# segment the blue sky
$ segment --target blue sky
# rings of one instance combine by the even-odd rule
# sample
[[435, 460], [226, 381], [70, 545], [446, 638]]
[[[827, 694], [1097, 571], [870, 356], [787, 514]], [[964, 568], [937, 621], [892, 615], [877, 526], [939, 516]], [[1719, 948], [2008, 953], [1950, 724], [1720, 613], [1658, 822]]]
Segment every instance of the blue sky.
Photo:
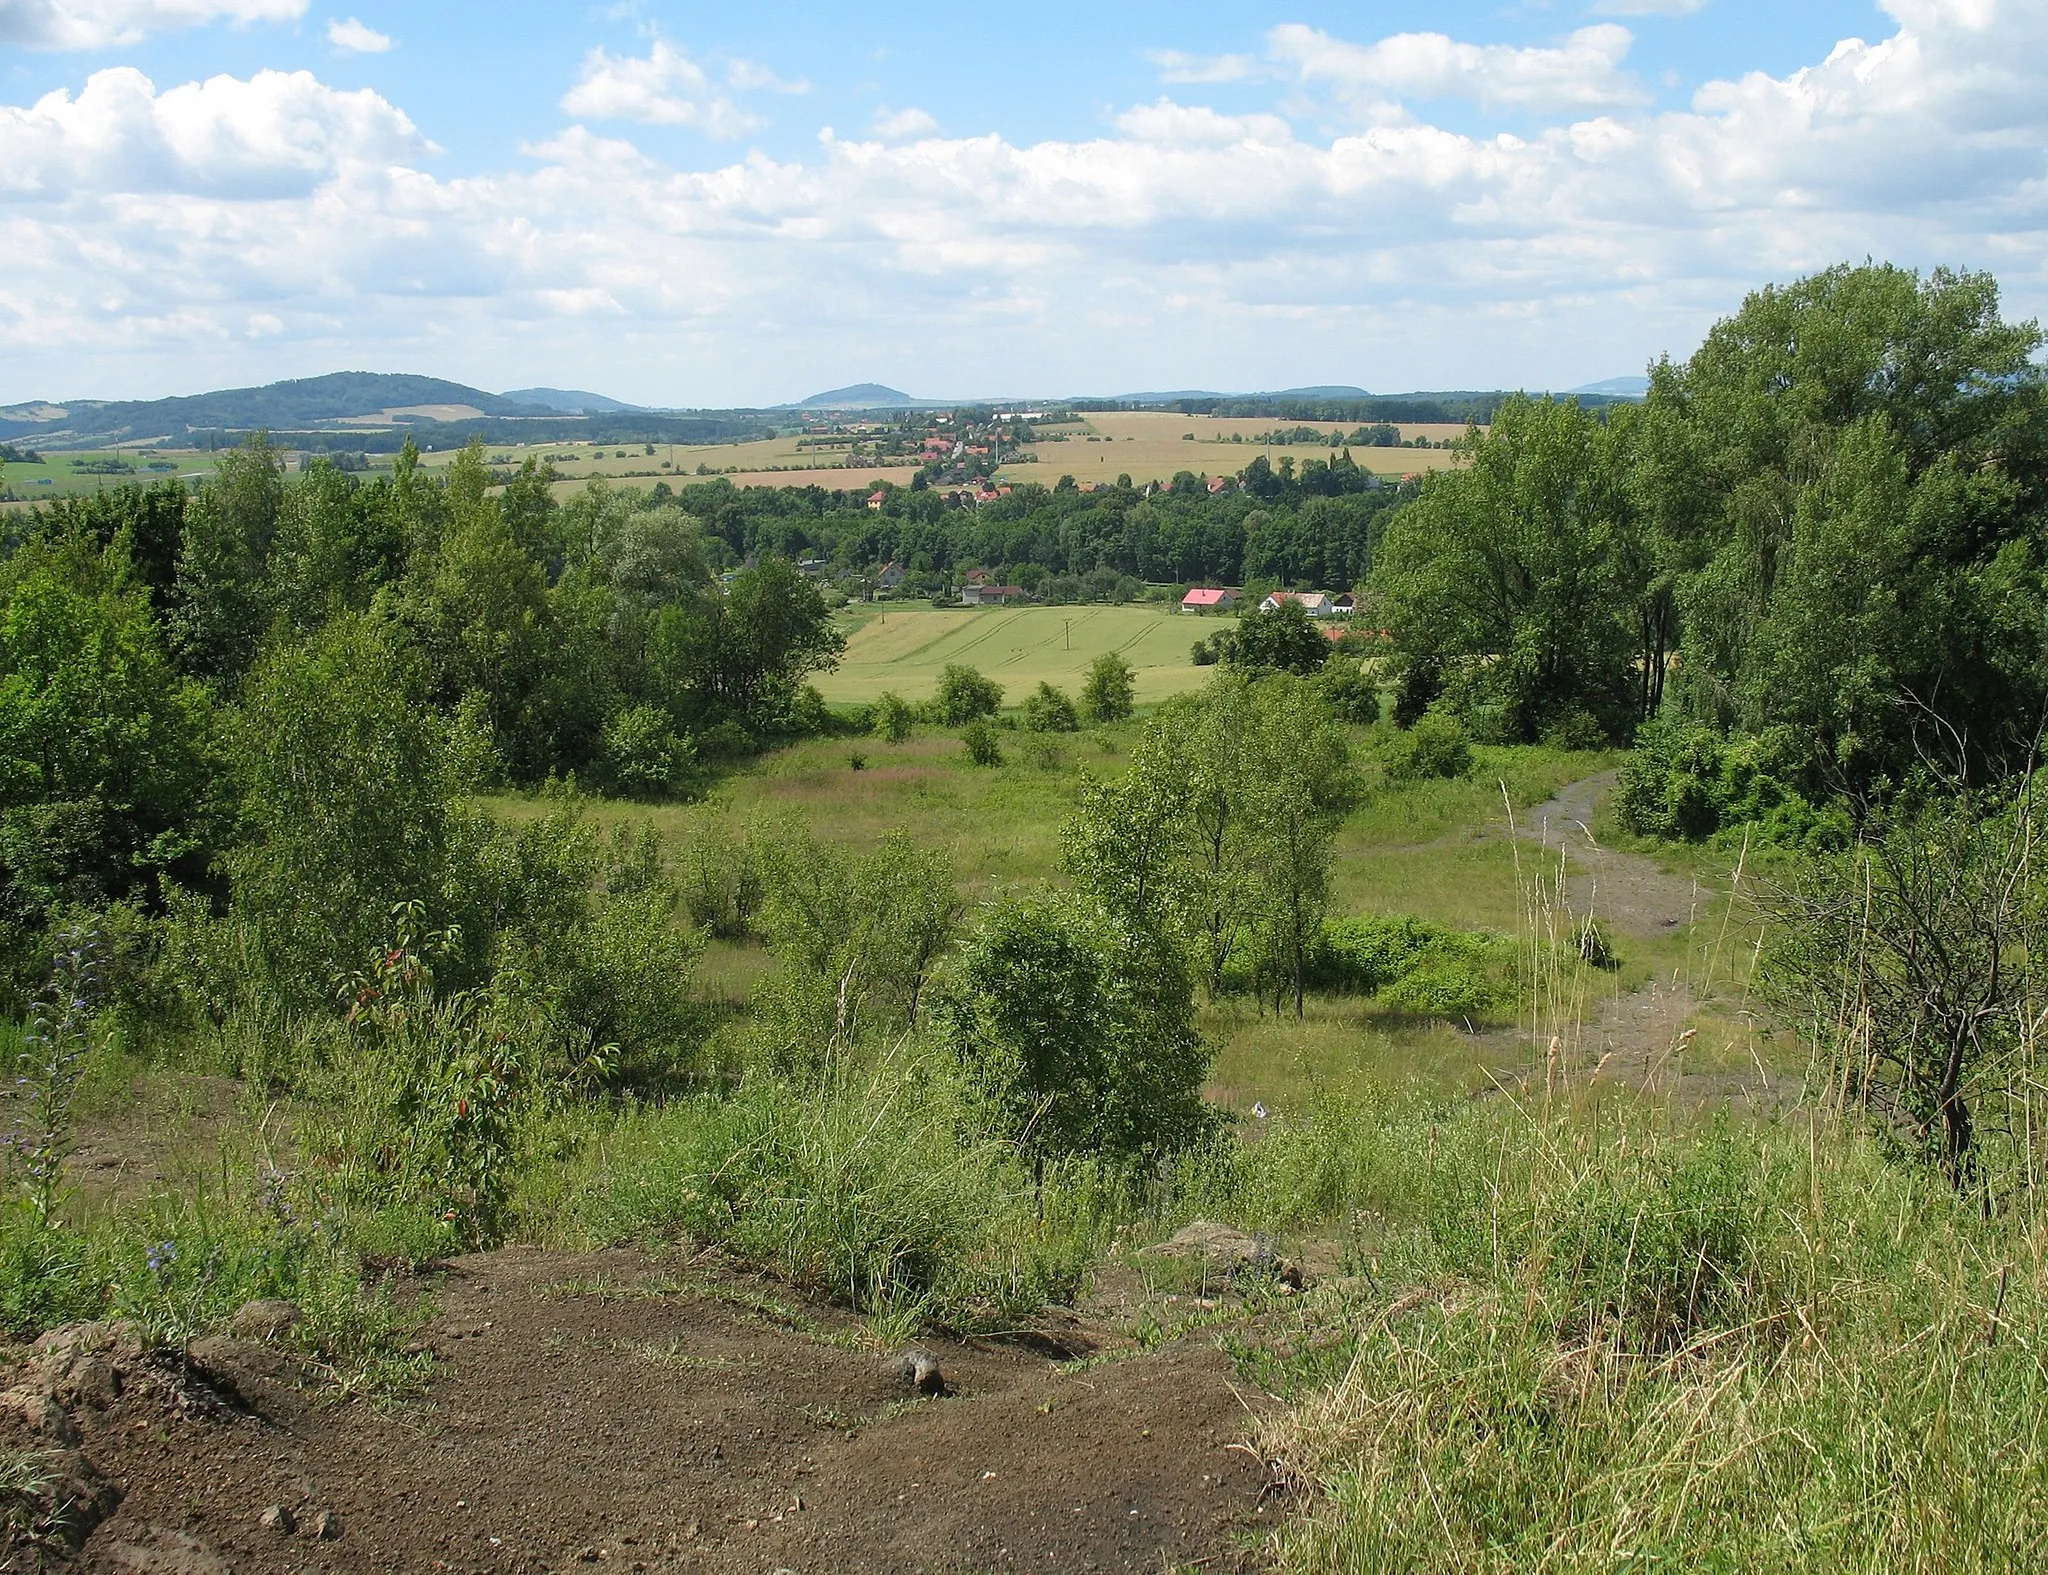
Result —
[[1591, 0], [1319, 6], [1156, 4], [934, 11], [801, 5], [319, 5], [307, 0], [0, 0], [0, 223], [14, 257], [0, 273], [0, 399], [143, 396], [352, 367], [429, 372], [495, 388], [548, 382], [665, 404], [770, 402], [869, 377], [933, 396], [1350, 382], [1369, 387], [1571, 386], [1684, 352], [1750, 288], [1846, 257], [1993, 268], [2021, 316], [2048, 297], [2048, 13], [2042, 0]]

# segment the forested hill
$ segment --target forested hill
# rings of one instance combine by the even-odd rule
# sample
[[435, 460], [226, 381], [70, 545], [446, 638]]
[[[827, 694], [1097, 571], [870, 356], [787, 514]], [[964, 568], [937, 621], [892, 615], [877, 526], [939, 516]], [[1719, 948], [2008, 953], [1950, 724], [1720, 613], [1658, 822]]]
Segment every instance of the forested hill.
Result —
[[[39, 446], [92, 446], [166, 439], [178, 446], [212, 438], [234, 442], [259, 429], [292, 436], [294, 445], [396, 451], [409, 431], [422, 443], [456, 447], [476, 432], [495, 442], [591, 438], [598, 441], [712, 441], [757, 435], [764, 421], [744, 415], [679, 416], [627, 409], [578, 416], [442, 379], [408, 374], [341, 372], [319, 377], [149, 401], [78, 401], [62, 406], [26, 404], [0, 413], [0, 440], [31, 439]], [[339, 425], [387, 412], [404, 412], [382, 428]]]

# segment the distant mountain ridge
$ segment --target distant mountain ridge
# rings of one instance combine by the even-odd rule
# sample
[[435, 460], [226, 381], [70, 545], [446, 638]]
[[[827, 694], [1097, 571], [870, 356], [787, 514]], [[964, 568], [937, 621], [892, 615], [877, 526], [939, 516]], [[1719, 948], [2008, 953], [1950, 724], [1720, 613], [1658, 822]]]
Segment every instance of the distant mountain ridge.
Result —
[[535, 415], [535, 407], [462, 384], [421, 375], [341, 372], [312, 378], [149, 401], [80, 401], [11, 407], [0, 415], [0, 436], [32, 435], [45, 439], [145, 442], [162, 436], [177, 441], [194, 433], [310, 428], [398, 409], [467, 408], [491, 418]]
[[784, 408], [805, 409], [869, 409], [909, 407], [924, 403], [898, 390], [874, 383], [861, 383], [813, 395]]
[[[267, 428], [298, 449], [396, 448], [410, 432], [424, 445], [458, 444], [477, 434], [494, 443], [574, 441], [728, 441], [768, 432], [777, 411], [948, 409], [956, 405], [1021, 405], [1018, 397], [939, 400], [919, 398], [878, 382], [849, 385], [779, 407], [688, 411], [652, 409], [591, 392], [538, 386], [497, 394], [448, 380], [419, 375], [351, 371], [258, 386], [140, 401], [31, 401], [0, 408], [0, 441], [26, 441], [37, 446], [90, 448], [164, 441], [173, 446], [202, 446]], [[1423, 421], [1486, 420], [1506, 395], [1496, 390], [1373, 395], [1355, 385], [1314, 385], [1252, 395], [1193, 390], [1028, 401], [1102, 409], [1133, 406], [1235, 416]], [[1592, 403], [1641, 399], [1648, 380], [1624, 376], [1567, 391]]]
[[560, 414], [621, 413], [649, 411], [650, 407], [632, 404], [586, 391], [535, 387], [506, 391], [501, 397], [506, 400]]

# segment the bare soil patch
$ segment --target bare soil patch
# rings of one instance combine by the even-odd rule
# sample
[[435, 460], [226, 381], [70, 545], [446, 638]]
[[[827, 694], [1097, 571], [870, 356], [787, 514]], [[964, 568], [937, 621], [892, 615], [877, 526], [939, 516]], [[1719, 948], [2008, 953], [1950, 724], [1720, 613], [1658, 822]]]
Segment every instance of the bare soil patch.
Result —
[[854, 1321], [760, 1281], [693, 1259], [509, 1249], [448, 1264], [424, 1341], [440, 1365], [422, 1400], [391, 1410], [315, 1402], [303, 1373], [271, 1346], [219, 1339], [192, 1348], [198, 1404], [136, 1380], [105, 1408], [74, 1407], [79, 1448], [121, 1497], [84, 1543], [74, 1568], [110, 1572], [513, 1572], [585, 1569], [789, 1572], [1230, 1570], [1252, 1567], [1278, 1509], [1265, 1463], [1248, 1447], [1262, 1399], [1239, 1382], [1212, 1341], [1192, 1339], [1077, 1367], [1064, 1362], [1102, 1337], [1076, 1323], [1050, 1323], [1010, 1341], [928, 1342], [948, 1393], [927, 1397], [860, 1342]]

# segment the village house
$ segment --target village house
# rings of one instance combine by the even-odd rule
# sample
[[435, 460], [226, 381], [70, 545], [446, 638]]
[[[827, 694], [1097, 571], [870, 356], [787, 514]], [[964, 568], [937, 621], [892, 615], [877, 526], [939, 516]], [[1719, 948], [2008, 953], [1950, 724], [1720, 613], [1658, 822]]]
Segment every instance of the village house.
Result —
[[977, 606], [1000, 605], [1025, 602], [1030, 599], [1028, 593], [1020, 587], [983, 584], [964, 585], [961, 591], [962, 605]]
[[906, 578], [906, 572], [900, 564], [892, 560], [881, 567], [876, 576], [876, 588], [884, 592], [892, 592], [901, 587]]
[[1180, 602], [1180, 611], [1187, 613], [1200, 613], [1223, 612], [1233, 610], [1238, 604], [1238, 592], [1228, 588], [1191, 588]]
[[871, 511], [879, 511], [887, 501], [887, 493], [882, 490], [877, 490], [870, 495], [866, 501], [867, 508]]
[[1326, 593], [1313, 592], [1274, 591], [1260, 602], [1260, 612], [1275, 612], [1284, 602], [1298, 603], [1310, 618], [1327, 618], [1335, 615], [1335, 609], [1330, 597]]

